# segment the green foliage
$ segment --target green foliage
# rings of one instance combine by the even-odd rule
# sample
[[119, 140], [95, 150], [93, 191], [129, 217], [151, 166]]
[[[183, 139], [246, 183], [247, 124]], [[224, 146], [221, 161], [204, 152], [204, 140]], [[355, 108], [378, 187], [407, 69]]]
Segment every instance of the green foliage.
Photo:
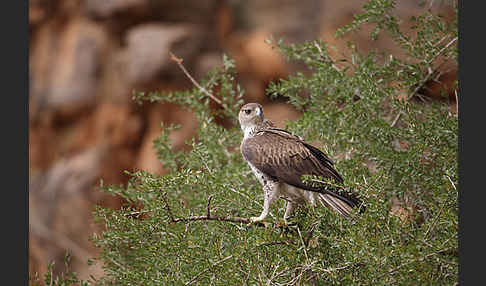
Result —
[[41, 285], [41, 279], [37, 276], [29, 277], [30, 285], [35, 286], [45, 285], [60, 286], [69, 286], [76, 285], [87, 286], [90, 284], [86, 281], [82, 281], [77, 278], [77, 273], [70, 271], [70, 266], [71, 256], [68, 254], [66, 254], [64, 260], [66, 272], [57, 277], [54, 277], [53, 272], [55, 264], [54, 262], [48, 264], [47, 271], [44, 276]]
[[[303, 61], [312, 72], [309, 76], [299, 73], [271, 84], [266, 92], [271, 96], [282, 95], [303, 112], [299, 120], [288, 123], [288, 129], [310, 141], [316, 142], [335, 160], [337, 169], [345, 179], [345, 186], [361, 194], [367, 208], [364, 213], [347, 220], [323, 208], [302, 207], [297, 210], [293, 225], [286, 227], [249, 225], [225, 221], [200, 220], [184, 221], [179, 219], [208, 214], [221, 217], [248, 217], [258, 215], [262, 207], [262, 189], [239, 153], [239, 146], [242, 136], [236, 118], [243, 92], [234, 80], [234, 63], [225, 56], [223, 68], [211, 72], [200, 84], [208, 91], [217, 89], [223, 108], [218, 112], [208, 106], [211, 100], [199, 87], [186, 92], [135, 94], [137, 100], [174, 102], [193, 111], [199, 120], [198, 136], [189, 142], [190, 152], [172, 152], [168, 135], [174, 127], [164, 128], [154, 144], [162, 164], [171, 171], [162, 176], [140, 171], [130, 172], [130, 182], [125, 187], [107, 186], [104, 191], [124, 197], [128, 203], [120, 210], [96, 208], [95, 217], [106, 226], [106, 231], [92, 240], [102, 251], [98, 263], [104, 264], [105, 276], [97, 283], [101, 285], [389, 285], [452, 285], [456, 283], [458, 267], [457, 117], [450, 116], [447, 104], [437, 102], [399, 101], [397, 97], [399, 89], [412, 98], [436, 69], [435, 61], [457, 60], [457, 22], [449, 24], [429, 11], [412, 19], [416, 24], [413, 35], [406, 35], [401, 31], [398, 19], [392, 15], [394, 2], [371, 0], [364, 8], [364, 13], [356, 16], [354, 21], [338, 33], [350, 32], [365, 23], [376, 24], [372, 38], [385, 31], [407, 52], [408, 58], [387, 57], [383, 60], [373, 53], [360, 55], [357, 47], [350, 45], [354, 53], [352, 61], [334, 60], [328, 55], [326, 43], [318, 41], [288, 46], [278, 43], [274, 46], [291, 60]], [[392, 196], [413, 205], [416, 211], [405, 221], [390, 213]], [[269, 221], [278, 222], [285, 210], [282, 200], [273, 207]], [[219, 116], [233, 122], [233, 128], [225, 129], [214, 122]]]

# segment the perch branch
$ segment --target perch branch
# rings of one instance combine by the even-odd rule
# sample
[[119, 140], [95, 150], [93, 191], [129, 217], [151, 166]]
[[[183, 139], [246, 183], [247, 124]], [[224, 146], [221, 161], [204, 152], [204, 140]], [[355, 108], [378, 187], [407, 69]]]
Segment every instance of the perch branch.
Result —
[[[248, 218], [240, 217], [227, 217], [217, 216], [211, 215], [210, 207], [211, 199], [212, 201], [212, 196], [209, 197], [207, 206], [206, 215], [200, 216], [193, 216], [187, 217], [175, 218], [173, 214], [168, 201], [165, 195], [162, 198], [165, 204], [165, 209], [169, 217], [171, 223], [185, 222], [196, 221], [218, 221], [225, 222], [244, 223], [248, 224], [253, 222]], [[252, 224], [259, 226], [267, 226], [269, 223], [259, 222], [255, 222]]]

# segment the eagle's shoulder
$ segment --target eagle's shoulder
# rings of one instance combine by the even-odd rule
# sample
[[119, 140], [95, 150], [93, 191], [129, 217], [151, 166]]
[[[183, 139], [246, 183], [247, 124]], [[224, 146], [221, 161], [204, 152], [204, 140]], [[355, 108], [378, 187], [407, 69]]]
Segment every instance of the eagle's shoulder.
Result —
[[301, 152], [308, 152], [304, 146], [301, 138], [285, 130], [276, 128], [266, 128], [257, 131], [243, 140], [241, 146], [241, 151], [246, 160], [256, 159], [255, 156], [264, 155], [268, 156], [275, 149], [280, 149], [280, 155], [292, 150], [295, 153], [299, 148]]

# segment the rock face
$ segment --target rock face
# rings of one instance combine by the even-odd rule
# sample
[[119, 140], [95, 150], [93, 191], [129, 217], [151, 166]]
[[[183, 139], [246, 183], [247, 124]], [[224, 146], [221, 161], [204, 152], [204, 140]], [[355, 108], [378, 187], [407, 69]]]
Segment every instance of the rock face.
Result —
[[149, 5], [149, 1], [145, 0], [106, 0], [102, 1], [92, 0], [84, 0], [84, 8], [86, 12], [90, 17], [103, 19], [111, 17], [117, 14], [130, 12], [137, 11], [142, 11], [146, 12]]
[[126, 41], [127, 45], [122, 53], [123, 69], [127, 80], [134, 85], [142, 85], [154, 81], [163, 76], [177, 76], [179, 71], [177, 66], [171, 61], [169, 52], [176, 53], [178, 57], [183, 58], [185, 63], [193, 63], [196, 56], [202, 46], [202, 37], [203, 33], [196, 26], [188, 25], [169, 25], [152, 23], [137, 26], [127, 32]]
[[98, 96], [103, 67], [103, 62], [107, 39], [106, 33], [102, 26], [85, 19], [78, 18], [71, 21], [61, 28], [52, 23], [41, 28], [35, 40], [30, 62], [31, 98], [35, 108], [42, 109], [73, 108], [93, 104]]
[[[101, 266], [91, 267], [86, 266], [86, 257], [96, 256], [98, 252], [88, 240], [95, 232], [102, 232], [101, 226], [94, 225], [91, 213], [94, 204], [114, 208], [121, 207], [121, 200], [98, 191], [96, 187], [101, 179], [107, 184], [122, 184], [128, 182], [123, 170], [141, 169], [160, 174], [165, 173], [164, 164], [157, 159], [152, 141], [160, 134], [160, 122], [181, 124], [181, 129], [171, 133], [170, 140], [175, 149], [187, 148], [183, 142], [195, 135], [199, 123], [191, 113], [171, 104], [151, 104], [137, 105], [131, 99], [133, 91], [178, 90], [192, 88], [191, 83], [169, 56], [170, 51], [183, 60], [183, 64], [198, 81], [213, 67], [222, 66], [222, 52], [236, 60], [237, 80], [246, 91], [244, 101], [257, 101], [264, 105], [266, 115], [282, 128], [286, 120], [296, 120], [300, 115], [295, 109], [281, 102], [273, 102], [265, 95], [265, 89], [270, 81], [287, 76], [302, 67], [287, 62], [264, 41], [271, 37], [292, 43], [321, 38], [342, 47], [332, 36], [338, 28], [351, 20], [352, 14], [358, 12], [366, 0], [343, 1], [297, 0], [269, 1], [183, 0], [29, 0], [29, 6], [29, 100], [29, 156], [30, 184], [29, 207], [30, 222], [29, 243], [29, 271], [32, 276], [36, 271], [42, 276], [47, 270], [47, 263], [55, 260], [57, 273], [63, 272], [63, 257], [66, 250], [73, 254], [72, 270], [78, 273], [81, 279], [101, 275]], [[412, 1], [398, 1], [400, 15], [412, 14], [418, 6]], [[432, 98], [439, 96], [441, 84], [432, 81], [424, 93]], [[457, 76], [453, 66], [448, 73], [442, 75], [444, 85], [450, 86]], [[369, 44], [366, 30], [352, 36], [364, 46]], [[388, 49], [387, 41], [380, 41], [367, 48]], [[455, 95], [448, 93], [449, 100], [455, 100]]]

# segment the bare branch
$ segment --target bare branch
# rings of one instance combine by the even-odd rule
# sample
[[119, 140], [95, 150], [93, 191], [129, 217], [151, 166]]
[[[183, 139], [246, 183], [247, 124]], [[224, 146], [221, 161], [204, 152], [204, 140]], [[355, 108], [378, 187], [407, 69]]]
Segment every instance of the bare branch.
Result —
[[306, 261], [309, 261], [309, 259], [306, 248], [307, 247], [302, 236], [300, 229], [300, 227], [297, 227], [297, 229], [301, 243], [302, 243], [302, 248], [304, 252], [306, 259]]
[[455, 190], [457, 191], [457, 189], [455, 185], [450, 177], [451, 176], [446, 175], [446, 176], [454, 189]]
[[162, 198], [165, 204], [165, 208], [169, 217], [171, 223], [185, 222], [196, 221], [204, 221], [202, 220], [211, 221], [229, 222], [240, 223], [244, 223], [249, 224], [251, 223], [258, 226], [263, 226], [265, 227], [269, 225], [269, 223], [259, 222], [252, 222], [249, 218], [237, 217], [227, 217], [215, 216], [211, 215], [210, 208], [210, 204], [213, 196], [209, 196], [208, 200], [206, 215], [202, 216], [194, 216], [178, 218], [175, 218], [173, 214], [166, 196], [163, 194]]
[[[200, 220], [219, 221], [231, 222], [240, 223], [251, 223], [250, 219], [249, 218], [237, 217], [226, 217], [214, 216], [210, 216], [204, 215], [206, 216], [194, 216], [179, 218], [177, 218], [171, 221], [176, 223], [179, 222], [200, 221]], [[264, 224], [259, 222], [254, 224], [264, 226]]]
[[176, 62], [181, 69], [190, 80], [198, 89], [217, 103], [222, 106], [223, 106], [222, 102], [219, 99], [209, 92], [198, 83], [190, 74], [182, 64], [183, 59], [176, 57], [173, 53], [169, 51], [170, 56], [172, 61]]

